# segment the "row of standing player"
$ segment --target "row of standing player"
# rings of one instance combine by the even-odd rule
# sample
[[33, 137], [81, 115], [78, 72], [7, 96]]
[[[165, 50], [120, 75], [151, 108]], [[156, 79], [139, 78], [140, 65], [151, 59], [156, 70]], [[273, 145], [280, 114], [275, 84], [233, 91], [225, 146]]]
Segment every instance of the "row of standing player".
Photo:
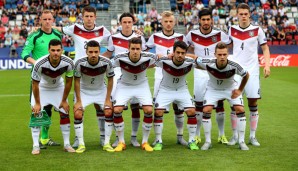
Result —
[[[178, 38], [182, 38], [187, 42], [194, 43], [194, 51], [197, 56], [212, 56], [214, 52], [214, 45], [219, 40], [223, 41], [225, 33], [212, 28], [211, 14], [210, 14], [204, 10], [199, 14], [201, 25], [200, 29], [193, 31], [187, 36], [190, 41], [186, 41], [182, 34], [174, 33], [173, 27], [174, 27], [174, 16], [165, 12], [162, 20], [163, 32], [152, 35], [146, 46], [151, 47], [156, 46], [156, 52], [161, 54], [170, 53], [172, 49], [173, 42]], [[72, 36], [75, 40], [76, 58], [85, 55], [83, 50], [77, 50], [82, 48], [85, 42], [93, 39], [99, 41], [110, 36], [107, 30], [103, 27], [98, 27], [94, 26], [95, 15], [96, 13], [87, 8], [83, 12], [84, 22], [83, 26], [77, 24], [69, 27], [62, 28], [61, 31]], [[119, 47], [122, 48], [125, 44], [125, 39], [121, 39], [121, 35], [126, 38], [132, 36], [132, 21], [122, 21], [122, 17], [120, 21], [122, 25], [122, 32], [112, 36], [109, 38], [109, 42], [114, 45], [114, 49], [109, 47], [110, 50], [116, 52]], [[243, 15], [249, 27], [245, 28], [240, 31], [248, 34], [243, 40], [255, 37], [259, 40], [262, 32], [261, 30], [254, 31], [252, 35], [249, 23], [249, 11]], [[50, 26], [51, 18], [50, 14], [46, 14], [47, 17], [42, 17], [42, 19], [45, 23], [41, 29], [42, 32], [44, 26], [48, 26], [49, 33], [53, 33]], [[100, 128], [104, 128], [103, 127], [103, 114], [102, 110], [97, 110]], [[200, 103], [196, 103], [198, 120], [198, 123], [201, 123], [200, 116], [202, 116]], [[262, 46], [264, 51], [265, 57], [269, 55], [268, 47], [264, 44]], [[270, 70], [268, 65], [265, 66], [265, 76], [269, 75]], [[33, 58], [22, 55], [27, 62], [31, 62]], [[45, 139], [49, 141], [43, 144], [49, 144], [50, 139], [47, 136]], [[133, 20], [133, 17], [124, 17], [124, 19]], [[181, 117], [179, 122], [176, 118], [177, 124], [181, 126]], [[180, 141], [184, 142], [182, 136], [178, 136]], [[103, 55], [109, 56], [112, 52], [108, 52]], [[101, 137], [103, 137], [104, 130], [101, 129]], [[181, 135], [181, 130], [178, 129], [178, 135]], [[160, 78], [160, 74], [157, 74], [156, 79]], [[204, 51], [204, 55], [197, 54]], [[244, 50], [242, 42], [241, 50]], [[205, 48], [201, 51], [200, 46]], [[179, 116], [179, 109], [176, 116]], [[34, 57], [34, 53], [33, 56], [36, 60], [39, 57]], [[199, 136], [199, 131], [197, 131], [197, 135]], [[253, 40], [257, 43], [257, 39]], [[158, 81], [154, 84], [157, 85]], [[120, 42], [120, 45], [116, 44]], [[183, 130], [183, 124], [182, 126], [182, 132]], [[150, 44], [150, 39], [152, 43]]]

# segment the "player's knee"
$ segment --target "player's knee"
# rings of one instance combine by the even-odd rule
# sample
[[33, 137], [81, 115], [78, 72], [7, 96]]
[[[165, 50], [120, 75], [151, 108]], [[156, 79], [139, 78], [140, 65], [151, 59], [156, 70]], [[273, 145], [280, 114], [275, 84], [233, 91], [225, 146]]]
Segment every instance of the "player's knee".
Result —
[[184, 110], [188, 117], [189, 116], [195, 116], [195, 108], [187, 108]]
[[213, 108], [213, 106], [204, 106], [203, 111], [203, 113], [211, 113]]
[[108, 118], [113, 117], [113, 109], [109, 107], [105, 107], [104, 111], [104, 115], [107, 119], [108, 116]]
[[152, 114], [153, 111], [152, 106], [143, 106], [143, 109], [144, 113], [148, 114]]
[[237, 115], [239, 113], [244, 113], [245, 111], [243, 106], [234, 106], [234, 109]]
[[75, 110], [74, 113], [74, 118], [77, 119], [82, 119], [83, 117], [83, 108], [79, 108]]
[[223, 100], [220, 100], [220, 102], [219, 100], [216, 108], [216, 112], [218, 113], [219, 112], [224, 112], [224, 105]]
[[164, 110], [155, 110], [155, 111], [154, 115], [160, 117], [162, 117], [164, 112]]
[[114, 113], [122, 113], [123, 109], [123, 107], [119, 106], [115, 107], [114, 107], [113, 111], [114, 109]]
[[248, 106], [257, 106], [257, 100], [259, 99], [253, 98], [249, 98], [248, 101]]

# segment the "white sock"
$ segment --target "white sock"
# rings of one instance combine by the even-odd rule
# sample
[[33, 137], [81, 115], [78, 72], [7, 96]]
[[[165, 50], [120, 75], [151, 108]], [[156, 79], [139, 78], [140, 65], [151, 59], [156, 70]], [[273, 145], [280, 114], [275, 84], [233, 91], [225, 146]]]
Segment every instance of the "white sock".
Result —
[[255, 136], [257, 128], [259, 116], [258, 113], [257, 106], [253, 107], [250, 107], [248, 108], [253, 109], [255, 110], [251, 110], [250, 113], [250, 138], [255, 138]]
[[33, 146], [35, 146], [39, 147], [39, 137], [41, 129], [40, 127], [32, 127], [31, 130], [33, 142]]
[[177, 135], [183, 135], [183, 130], [184, 118], [184, 114], [183, 113], [181, 114], [175, 114], [175, 122], [177, 130]]
[[110, 138], [112, 134], [113, 126], [114, 128], [114, 123], [112, 122], [105, 122], [105, 138], [104, 145], [111, 143], [110, 142]]
[[137, 136], [138, 128], [139, 128], [140, 118], [132, 118], [132, 129], [131, 136]]
[[104, 115], [102, 116], [98, 116], [97, 114], [98, 126], [100, 132], [100, 136], [103, 137], [105, 136], [105, 116]]
[[162, 137], [163, 123], [162, 122], [160, 123], [155, 123], [154, 121], [154, 125], [155, 137], [156, 135], [155, 141], [159, 141], [157, 142], [162, 143]]
[[225, 136], [224, 131], [224, 123], [225, 113], [223, 112], [219, 112], [217, 113], [216, 114], [216, 120], [218, 125], [219, 133], [219, 137], [223, 136], [224, 134]]
[[145, 143], [149, 142], [148, 141], [149, 136], [151, 128], [152, 128], [152, 123], [147, 123], [143, 122], [142, 129], [143, 127], [143, 133], [142, 144]]
[[64, 143], [64, 147], [66, 145], [70, 145], [70, 140], [69, 142], [70, 134], [70, 124], [60, 124], [60, 128], [62, 132]]
[[202, 122], [202, 120], [203, 112], [200, 112], [196, 111], [197, 126], [196, 133], [197, 136], [200, 137], [200, 130]]
[[123, 142], [125, 145], [124, 134], [124, 125], [125, 127], [124, 122], [120, 122], [122, 123], [114, 123], [115, 128], [117, 136], [118, 136], [119, 142]]
[[211, 133], [212, 123], [211, 118], [207, 119], [204, 119], [203, 117], [202, 121], [204, 130], [205, 138], [205, 142], [210, 142], [211, 144]]
[[86, 145], [84, 144], [83, 131], [83, 123], [79, 123], [81, 124], [74, 124], [75, 134], [78, 139], [79, 143], [79, 145]]
[[237, 140], [238, 138], [237, 123], [237, 117], [235, 111], [231, 111], [230, 117], [231, 121], [232, 133], [233, 131], [233, 138], [234, 136]]
[[245, 137], [245, 133], [246, 123], [246, 119], [245, 115], [243, 116], [241, 116], [237, 118], [237, 128], [239, 135], [239, 143], [242, 142], [246, 142], [244, 141]]

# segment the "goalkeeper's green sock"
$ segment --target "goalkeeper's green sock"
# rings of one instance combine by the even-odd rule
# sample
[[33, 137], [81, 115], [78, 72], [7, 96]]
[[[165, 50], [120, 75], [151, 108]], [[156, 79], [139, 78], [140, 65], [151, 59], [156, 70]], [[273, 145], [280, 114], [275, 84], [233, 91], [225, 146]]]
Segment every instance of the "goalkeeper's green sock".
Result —
[[49, 126], [42, 126], [41, 129], [41, 142], [43, 145], [47, 144], [47, 143], [49, 140]]

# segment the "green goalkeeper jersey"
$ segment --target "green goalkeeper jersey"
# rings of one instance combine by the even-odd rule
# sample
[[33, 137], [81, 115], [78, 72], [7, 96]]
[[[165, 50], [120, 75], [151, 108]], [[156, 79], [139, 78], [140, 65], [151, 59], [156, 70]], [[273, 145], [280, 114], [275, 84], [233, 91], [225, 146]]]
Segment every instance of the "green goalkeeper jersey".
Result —
[[[54, 29], [53, 28], [51, 33], [46, 33], [40, 29], [37, 29], [39, 30], [35, 32], [30, 34], [27, 39], [21, 54], [21, 56], [26, 62], [28, 57], [31, 57], [36, 60], [45, 55], [49, 53], [48, 51], [48, 47], [49, 43], [52, 39], [56, 39], [61, 40], [62, 38], [62, 33]], [[32, 56], [30, 56], [30, 55], [32, 51]]]

